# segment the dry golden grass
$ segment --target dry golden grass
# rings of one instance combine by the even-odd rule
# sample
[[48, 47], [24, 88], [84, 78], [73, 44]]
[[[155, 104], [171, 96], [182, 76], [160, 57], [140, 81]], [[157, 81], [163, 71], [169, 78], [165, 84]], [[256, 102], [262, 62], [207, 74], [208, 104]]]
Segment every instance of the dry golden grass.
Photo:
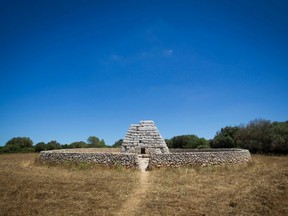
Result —
[[8, 154], [6, 155], [0, 155], [0, 215], [113, 215], [123, 204], [138, 181], [138, 172], [127, 170], [124, 168], [118, 168], [112, 169], [100, 166], [90, 166], [86, 164], [79, 166], [74, 165], [70, 166], [47, 166], [39, 165], [34, 163], [37, 154]]
[[248, 215], [288, 215], [288, 157], [281, 157], [253, 155], [253, 162], [246, 165], [234, 165], [186, 168], [170, 169], [163, 169], [155, 170], [150, 173], [151, 181], [150, 189], [145, 198], [145, 200], [135, 215]]
[[9, 154], [0, 156], [0, 215], [288, 215], [288, 157], [264, 156], [254, 155], [252, 163], [243, 166], [235, 165], [227, 166], [195, 167], [171, 169], [166, 168], [143, 173], [122, 168], [108, 168], [100, 166], [92, 166], [87, 164], [54, 166], [40, 165], [34, 162], [37, 154]]

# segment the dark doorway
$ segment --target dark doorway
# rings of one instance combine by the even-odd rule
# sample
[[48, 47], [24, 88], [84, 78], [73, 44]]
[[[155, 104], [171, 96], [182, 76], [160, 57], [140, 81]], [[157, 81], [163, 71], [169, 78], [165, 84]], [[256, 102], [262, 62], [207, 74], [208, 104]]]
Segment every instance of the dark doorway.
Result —
[[141, 148], [141, 154], [145, 154], [145, 148]]

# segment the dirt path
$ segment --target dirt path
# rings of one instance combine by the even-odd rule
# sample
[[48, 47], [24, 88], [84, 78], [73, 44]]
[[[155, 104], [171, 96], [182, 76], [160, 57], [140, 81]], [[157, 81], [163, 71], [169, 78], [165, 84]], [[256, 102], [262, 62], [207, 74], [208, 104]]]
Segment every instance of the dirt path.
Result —
[[139, 168], [141, 172], [139, 172], [139, 181], [138, 185], [136, 189], [133, 193], [131, 193], [129, 198], [127, 200], [123, 205], [117, 215], [126, 216], [134, 215], [142, 199], [144, 199], [149, 185], [149, 172], [146, 171], [149, 161], [149, 158], [139, 158]]

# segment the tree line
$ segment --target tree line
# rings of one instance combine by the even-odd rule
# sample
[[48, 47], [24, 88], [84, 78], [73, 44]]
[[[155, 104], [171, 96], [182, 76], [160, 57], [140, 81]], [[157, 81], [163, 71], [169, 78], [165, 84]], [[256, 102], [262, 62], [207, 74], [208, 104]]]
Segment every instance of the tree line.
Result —
[[[267, 153], [288, 154], [288, 121], [282, 122], [273, 122], [263, 119], [256, 119], [245, 125], [233, 126], [226, 126], [216, 133], [213, 139], [209, 140], [197, 136], [193, 134], [175, 136], [170, 139], [164, 139], [169, 148], [184, 148], [188, 149], [203, 148], [242, 148], [250, 150], [253, 153]], [[41, 142], [34, 145], [32, 140], [27, 137], [17, 137], [10, 140], [2, 147], [0, 147], [0, 153], [27, 152], [38, 152], [46, 150], [76, 148], [95, 148], [112, 147], [116, 148], [122, 146], [123, 139], [117, 140], [112, 146], [106, 145], [104, 140], [94, 136], [89, 136], [86, 142], [80, 141], [62, 145], [54, 140], [47, 143]]]
[[40, 142], [35, 145], [33, 145], [33, 141], [28, 137], [16, 137], [11, 139], [2, 147], [0, 147], [0, 153], [14, 153], [21, 152], [19, 153], [38, 152], [48, 150], [64, 149], [73, 148], [101, 148], [108, 147], [103, 139], [100, 140], [97, 136], [92, 136], [88, 137], [87, 142], [81, 141], [73, 142], [69, 144], [62, 144], [58, 143], [55, 139], [47, 143], [43, 142]]
[[269, 153], [284, 154], [288, 154], [288, 121], [283, 122], [271, 121], [263, 119], [256, 119], [251, 121], [247, 125], [231, 126], [227, 126], [223, 128], [217, 132], [213, 139], [209, 140], [203, 139], [205, 138], [200, 138], [195, 135], [186, 135], [176, 136], [170, 139], [165, 140], [169, 148], [240, 148], [247, 149], [253, 153]]
[[246, 125], [234, 126], [235, 127], [229, 126], [222, 128], [210, 142], [210, 146], [213, 148], [240, 148], [249, 149], [253, 153], [273, 153], [288, 154], [288, 121], [282, 122], [272, 122], [267, 120], [261, 119], [257, 119], [250, 122]]

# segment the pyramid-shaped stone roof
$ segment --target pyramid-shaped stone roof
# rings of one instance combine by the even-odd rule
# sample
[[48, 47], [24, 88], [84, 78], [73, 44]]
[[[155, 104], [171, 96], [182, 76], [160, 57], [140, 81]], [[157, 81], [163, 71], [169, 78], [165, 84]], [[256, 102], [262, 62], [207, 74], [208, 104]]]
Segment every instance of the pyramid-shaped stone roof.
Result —
[[169, 153], [169, 150], [164, 140], [160, 134], [155, 124], [152, 120], [147, 120], [143, 121], [140, 121], [140, 124], [131, 124], [127, 132], [122, 144], [122, 152], [131, 153], [146, 154], [150, 154]]

